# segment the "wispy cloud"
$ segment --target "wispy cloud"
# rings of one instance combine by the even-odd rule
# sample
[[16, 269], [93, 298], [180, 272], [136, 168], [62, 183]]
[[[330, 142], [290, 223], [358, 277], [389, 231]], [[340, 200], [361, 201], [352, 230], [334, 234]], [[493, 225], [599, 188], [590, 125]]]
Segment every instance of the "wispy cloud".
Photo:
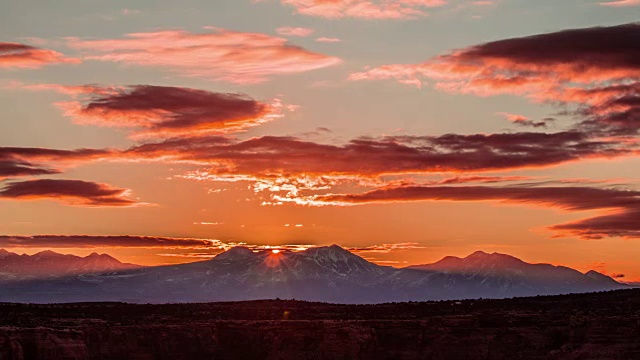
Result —
[[315, 39], [316, 42], [330, 43], [334, 43], [341, 42], [341, 39], [337, 38], [329, 37], [320, 37]]
[[339, 58], [312, 52], [288, 43], [286, 39], [259, 33], [238, 32], [210, 27], [206, 27], [207, 32], [193, 33], [182, 30], [170, 30], [154, 32], [128, 34], [121, 39], [88, 40], [77, 38], [67, 38], [68, 46], [83, 51], [85, 59], [91, 60], [115, 62], [130, 65], [157, 67], [164, 68], [181, 75], [242, 84], [263, 82], [276, 75], [299, 73], [335, 65], [341, 62]]
[[0, 247], [15, 248], [154, 248], [177, 249], [207, 249], [211, 248], [222, 249], [229, 246], [219, 240], [211, 239], [178, 238], [174, 237], [138, 236], [123, 235], [111, 236], [75, 235], [45, 235], [23, 236], [6, 236], [0, 236]]
[[306, 37], [310, 35], [314, 32], [314, 29], [301, 27], [281, 27], [275, 30], [280, 35], [284, 36], [297, 37]]
[[299, 14], [335, 19], [344, 18], [377, 19], [414, 19], [428, 15], [425, 10], [429, 8], [443, 6], [449, 3], [445, 0], [328, 0], [281, 0], [282, 4], [294, 7]]
[[598, 4], [602, 6], [613, 7], [625, 7], [640, 6], [640, 0], [619, 0], [617, 1], [602, 2]]
[[82, 61], [76, 58], [66, 57], [61, 53], [51, 50], [39, 48], [20, 43], [0, 42], [0, 68], [25, 68], [30, 69], [42, 67], [46, 65], [64, 63], [69, 63], [76, 64]]
[[426, 248], [417, 243], [413, 242], [408, 242], [406, 243], [397, 243], [389, 244], [373, 245], [361, 247], [348, 247], [347, 250], [356, 253], [389, 253], [397, 251], [402, 251], [420, 249]]

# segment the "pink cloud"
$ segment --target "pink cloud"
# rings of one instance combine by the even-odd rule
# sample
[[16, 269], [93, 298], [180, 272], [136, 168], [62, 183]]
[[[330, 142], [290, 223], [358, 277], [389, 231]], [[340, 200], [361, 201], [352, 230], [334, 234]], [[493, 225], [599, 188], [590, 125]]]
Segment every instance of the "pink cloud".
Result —
[[604, 6], [613, 7], [627, 7], [636, 6], [640, 5], [640, 0], [619, 0], [617, 1], [603, 2], [598, 5]]
[[0, 42], [0, 68], [39, 68], [49, 64], [64, 63], [72, 63], [76, 64], [82, 61], [79, 59], [66, 57], [61, 53], [51, 50], [38, 48], [23, 44], [17, 43]]
[[425, 9], [433, 7], [443, 6], [447, 4], [447, 0], [281, 0], [282, 4], [293, 6], [299, 14], [335, 19], [344, 18], [381, 19], [413, 19], [427, 15]]
[[332, 43], [341, 42], [341, 39], [337, 38], [325, 37], [320, 37], [315, 40], [317, 42]]
[[314, 31], [313, 29], [301, 27], [281, 27], [275, 30], [279, 35], [283, 36], [298, 37], [306, 37], [312, 34]]
[[123, 39], [87, 40], [76, 38], [68, 38], [68, 46], [84, 51], [84, 59], [115, 62], [130, 65], [165, 68], [184, 76], [204, 78], [210, 80], [246, 84], [263, 82], [276, 75], [300, 73], [335, 65], [342, 61], [338, 58], [312, 52], [288, 43], [286, 39], [258, 33], [246, 33], [208, 27], [206, 33], [192, 33], [181, 30], [172, 30], [153, 32], [127, 34]]

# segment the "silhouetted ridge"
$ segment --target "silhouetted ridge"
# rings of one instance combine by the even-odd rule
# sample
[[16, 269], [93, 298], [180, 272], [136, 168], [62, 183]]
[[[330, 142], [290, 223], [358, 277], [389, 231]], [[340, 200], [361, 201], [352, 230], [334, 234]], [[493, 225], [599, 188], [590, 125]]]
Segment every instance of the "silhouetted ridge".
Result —
[[93, 253], [85, 257], [66, 254], [62, 254], [49, 250], [39, 252], [33, 255], [24, 254], [20, 255], [4, 250], [0, 250], [0, 283], [7, 281], [12, 281], [42, 279], [72, 275], [90, 274], [140, 268], [138, 265], [123, 263], [108, 254], [103, 254]]
[[52, 261], [38, 260], [36, 269], [54, 268], [65, 260], [83, 260], [85, 264], [71, 269], [81, 269], [85, 275], [58, 280], [46, 279], [39, 281], [15, 282], [7, 286], [0, 284], [0, 301], [37, 302], [123, 301], [130, 302], [190, 302], [271, 299], [275, 298], [344, 303], [368, 303], [481, 298], [508, 298], [516, 296], [544, 295], [612, 290], [626, 287], [603, 275], [593, 273], [586, 275], [573, 269], [545, 264], [529, 264], [506, 254], [477, 252], [465, 258], [447, 257], [437, 263], [403, 269], [377, 265], [337, 245], [311, 248], [301, 252], [287, 251], [277, 253], [267, 250], [253, 252], [249, 247], [238, 246], [221, 253], [209, 261], [167, 266], [142, 268], [87, 274], [87, 270], [101, 269], [112, 266], [99, 255], [80, 258], [70, 255]]

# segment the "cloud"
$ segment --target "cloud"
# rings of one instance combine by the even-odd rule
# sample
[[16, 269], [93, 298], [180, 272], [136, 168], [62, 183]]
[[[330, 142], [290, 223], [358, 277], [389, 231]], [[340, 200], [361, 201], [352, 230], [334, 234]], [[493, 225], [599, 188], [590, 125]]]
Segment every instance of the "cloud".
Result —
[[640, 24], [627, 24], [616, 26], [568, 30], [552, 33], [495, 41], [455, 51], [434, 58], [422, 64], [390, 65], [374, 68], [364, 72], [350, 75], [352, 80], [378, 79], [391, 79], [419, 81], [423, 78], [445, 81], [440, 87], [483, 94], [508, 93], [516, 90], [520, 93], [528, 93], [540, 90], [546, 90], [552, 85], [557, 85], [568, 82], [576, 82], [586, 84], [593, 82], [623, 81], [638, 76], [640, 65], [638, 58], [640, 51], [635, 45], [640, 28]]
[[570, 223], [552, 226], [551, 229], [559, 232], [560, 236], [577, 236], [584, 239], [601, 239], [608, 237], [634, 238], [636, 239], [640, 238], [640, 227], [638, 223], [640, 216], [640, 207], [636, 203], [633, 208], [613, 211], [609, 214], [599, 216]]
[[112, 151], [110, 150], [85, 149], [71, 150], [62, 150], [38, 148], [0, 147], [0, 180], [5, 178], [16, 177], [56, 174], [61, 172], [60, 167], [67, 166], [83, 161], [87, 161], [104, 157]]
[[156, 248], [179, 249], [198, 249], [221, 248], [222, 243], [218, 240], [185, 238], [162, 237], [146, 236], [131, 236], [127, 235], [117, 236], [66, 235], [36, 235], [32, 236], [0, 236], [0, 247], [13, 248], [100, 248], [104, 247], [111, 248]]
[[315, 39], [316, 42], [331, 43], [341, 42], [341, 39], [337, 38], [327, 37], [320, 37]]
[[425, 11], [427, 8], [443, 6], [447, 4], [447, 0], [281, 0], [281, 3], [287, 5], [294, 7], [299, 14], [335, 19], [344, 18], [375, 19], [414, 19], [428, 15]]
[[584, 119], [575, 126], [586, 127], [591, 132], [609, 135], [637, 134], [640, 127], [637, 117], [640, 113], [640, 50], [636, 42], [640, 34], [640, 24], [632, 23], [623, 25], [569, 30], [526, 37], [507, 39], [473, 46], [433, 58], [421, 64], [400, 64], [384, 65], [349, 75], [350, 80], [394, 79], [400, 82], [420, 87], [424, 85], [424, 81], [433, 81], [436, 88], [447, 92], [476, 94], [482, 96], [509, 94], [525, 96], [535, 101], [545, 101], [569, 107], [564, 112]]
[[431, 183], [432, 184], [446, 185], [457, 184], [463, 184], [476, 182], [479, 183], [494, 183], [507, 182], [527, 180], [532, 178], [520, 176], [456, 176], [454, 177], [447, 178]]
[[438, 136], [399, 136], [376, 138], [359, 138], [342, 145], [323, 144], [290, 137], [266, 136], [240, 141], [219, 137], [178, 138], [135, 146], [123, 152], [120, 156], [142, 159], [162, 158], [168, 161], [185, 162], [212, 166], [211, 174], [296, 174], [373, 176], [387, 174], [423, 173], [453, 171], [458, 172], [471, 172], [549, 166], [589, 158], [604, 158], [635, 154], [635, 150], [614, 140], [608, 142], [603, 140], [592, 141], [580, 132], [539, 133], [521, 132], [516, 133], [461, 135], [449, 134]]
[[426, 248], [417, 243], [413, 242], [408, 242], [406, 243], [400, 243], [388, 244], [374, 245], [362, 247], [353, 247], [345, 248], [349, 251], [356, 253], [390, 253], [395, 251], [399, 251], [421, 249]]
[[124, 9], [121, 10], [121, 13], [126, 16], [138, 15], [142, 12], [140, 10], [124, 8]]
[[254, 100], [245, 95], [229, 93], [218, 93], [188, 88], [145, 85], [118, 87], [43, 85], [28, 87], [32, 89], [52, 89], [81, 98], [77, 101], [64, 102], [56, 104], [65, 111], [65, 115], [72, 117], [76, 123], [113, 127], [126, 127], [138, 129], [133, 135], [140, 137], [164, 137], [205, 133], [215, 133], [220, 134], [238, 131], [270, 121], [279, 116], [282, 105], [277, 102], [271, 105]]
[[504, 116], [508, 120], [517, 125], [525, 127], [544, 128], [548, 127], [546, 123], [554, 120], [550, 118], [540, 121], [536, 121], [532, 120], [525, 116], [516, 114], [506, 113], [502, 112], [497, 114]]
[[279, 35], [283, 36], [296, 37], [306, 37], [310, 35], [314, 32], [314, 29], [301, 27], [281, 27], [275, 30]]
[[7, 159], [3, 160], [0, 160], [0, 179], [12, 177], [29, 176], [42, 175], [55, 174], [60, 172], [57, 170], [48, 168], [41, 165], [36, 164], [26, 161], [11, 159]]
[[81, 62], [79, 59], [66, 57], [62, 54], [53, 50], [43, 49], [19, 43], [0, 42], [0, 68], [25, 68], [30, 69], [39, 68], [49, 64], [64, 63], [72, 63], [76, 64]]
[[59, 201], [68, 205], [96, 207], [126, 207], [140, 205], [136, 201], [126, 198], [130, 191], [126, 189], [115, 188], [106, 184], [82, 181], [78, 180], [63, 180], [42, 179], [38, 180], [33, 180], [7, 183], [0, 191], [0, 199], [25, 200], [37, 200], [46, 199]]
[[598, 4], [602, 6], [613, 7], [624, 7], [639, 6], [640, 4], [640, 0], [617, 0], [619, 1], [602, 2]]
[[324, 203], [332, 205], [346, 205], [422, 201], [494, 201], [550, 207], [572, 212], [576, 211], [599, 210], [604, 214], [592, 218], [559, 225], [551, 226], [550, 229], [560, 232], [560, 236], [575, 236], [585, 239], [598, 239], [606, 237], [640, 238], [640, 223], [637, 221], [640, 215], [640, 191], [585, 187], [523, 187], [451, 186], [389, 186], [358, 194], [331, 194], [309, 197], [309, 204], [316, 205]]
[[206, 33], [192, 33], [182, 30], [172, 30], [153, 32], [127, 34], [123, 39], [86, 40], [75, 38], [68, 38], [68, 46], [84, 51], [85, 59], [91, 60], [117, 62], [122, 64], [165, 68], [184, 76], [195, 77], [213, 80], [244, 84], [265, 82], [274, 75], [293, 74], [314, 70], [338, 64], [342, 61], [338, 58], [311, 52], [300, 47], [288, 44], [286, 39], [258, 33], [246, 33], [208, 27]]

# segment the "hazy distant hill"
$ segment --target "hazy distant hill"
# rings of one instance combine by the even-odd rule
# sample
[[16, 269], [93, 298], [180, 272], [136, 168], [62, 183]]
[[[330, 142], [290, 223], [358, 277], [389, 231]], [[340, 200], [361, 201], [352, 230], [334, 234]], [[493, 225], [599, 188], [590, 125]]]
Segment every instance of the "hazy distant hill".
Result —
[[236, 247], [210, 260], [187, 264], [126, 270], [108, 273], [73, 276], [52, 280], [27, 281], [0, 285], [0, 301], [29, 302], [127, 301], [152, 303], [222, 301], [280, 298], [343, 303], [372, 303], [475, 298], [502, 298], [522, 296], [588, 292], [624, 288], [625, 286], [604, 275], [584, 274], [570, 268], [528, 264], [507, 255], [477, 253], [465, 259], [445, 258], [441, 262], [416, 268], [400, 269], [376, 265], [338, 246], [311, 248], [302, 252], [284, 252], [275, 254], [270, 251], [254, 252], [244, 247]]
[[576, 270], [566, 267], [547, 264], [531, 264], [509, 255], [496, 253], [490, 254], [479, 251], [463, 258], [449, 256], [433, 264], [411, 266], [410, 269], [441, 272], [452, 275], [462, 275], [468, 279], [474, 279], [483, 283], [488, 287], [494, 287], [512, 291], [519, 290], [524, 291], [528, 289], [535, 292], [546, 293], [552, 293], [560, 289], [576, 289], [579, 293], [581, 288], [588, 288], [592, 286], [616, 286], [621, 285], [610, 277], [595, 271], [590, 271], [584, 274]]
[[123, 270], [138, 268], [141, 266], [123, 263], [112, 257], [106, 254], [101, 254], [93, 253], [85, 257], [81, 257], [73, 255], [65, 255], [50, 251], [45, 251], [30, 255], [25, 254], [19, 255], [15, 253], [0, 249], [0, 281], [33, 279], [36, 278], [45, 278], [94, 273], [99, 273], [108, 271]]

